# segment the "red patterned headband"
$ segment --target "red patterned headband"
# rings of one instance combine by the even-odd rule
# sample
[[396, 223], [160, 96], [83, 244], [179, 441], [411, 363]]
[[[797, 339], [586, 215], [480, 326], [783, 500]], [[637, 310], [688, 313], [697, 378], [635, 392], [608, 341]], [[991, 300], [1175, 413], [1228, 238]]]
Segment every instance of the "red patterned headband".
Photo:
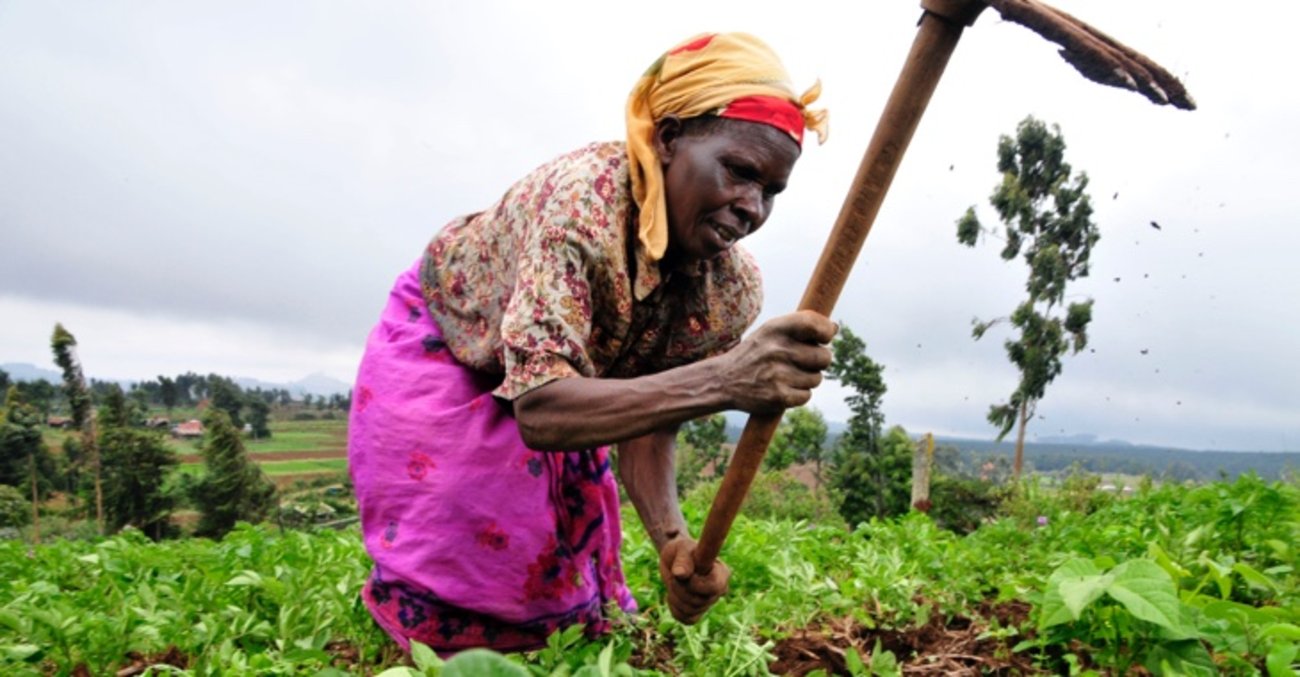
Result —
[[719, 117], [742, 120], [770, 125], [786, 133], [802, 147], [805, 125], [804, 114], [796, 105], [788, 100], [773, 96], [753, 95], [739, 98], [727, 104], [717, 113]]

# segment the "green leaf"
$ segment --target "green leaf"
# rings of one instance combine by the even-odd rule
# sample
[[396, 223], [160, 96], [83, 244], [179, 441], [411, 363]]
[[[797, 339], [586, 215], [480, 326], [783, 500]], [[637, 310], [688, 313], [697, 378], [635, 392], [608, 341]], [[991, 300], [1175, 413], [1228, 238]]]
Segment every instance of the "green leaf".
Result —
[[1159, 643], [1146, 654], [1143, 662], [1153, 674], [1176, 675], [1188, 677], [1215, 677], [1221, 673], [1209, 653], [1199, 640], [1189, 639], [1180, 641]]
[[614, 643], [610, 642], [599, 654], [598, 662], [599, 670], [601, 677], [610, 677]]
[[25, 661], [41, 652], [40, 646], [29, 644], [4, 645], [0, 650], [9, 660], [20, 661]]
[[402, 666], [398, 666], [387, 669], [376, 676], [377, 677], [420, 677], [420, 673], [408, 667]]
[[1212, 560], [1203, 553], [1202, 556], [1198, 559], [1198, 563], [1204, 565], [1207, 570], [1207, 577], [1212, 579], [1218, 588], [1221, 599], [1226, 600], [1230, 598], [1232, 585], [1231, 579], [1229, 575], [1230, 569]]
[[1300, 651], [1300, 647], [1289, 642], [1277, 642], [1272, 645], [1266, 659], [1266, 664], [1270, 677], [1295, 677], [1297, 674], [1293, 667], [1297, 655]]
[[1135, 617], [1175, 632], [1186, 632], [1182, 620], [1181, 607], [1173, 582], [1168, 573], [1150, 560], [1141, 559], [1124, 562], [1112, 570], [1113, 582], [1106, 591], [1108, 595], [1118, 601]]
[[1110, 575], [1092, 575], [1079, 578], [1070, 578], [1061, 581], [1059, 585], [1060, 594], [1065, 607], [1069, 610], [1072, 620], [1078, 620], [1081, 616], [1084, 609], [1106, 592], [1111, 585], [1114, 577]]
[[1300, 627], [1289, 623], [1278, 623], [1268, 627], [1260, 633], [1260, 638], [1265, 639], [1274, 638], [1292, 641], [1300, 641]]
[[225, 583], [226, 586], [251, 586], [255, 587], [261, 585], [263, 581], [262, 576], [255, 571], [249, 570], [245, 570], [235, 576]]
[[417, 669], [422, 672], [426, 672], [439, 669], [443, 667], [444, 663], [431, 648], [424, 644], [414, 640], [410, 641], [410, 655]]
[[897, 660], [893, 653], [882, 648], [881, 641], [877, 639], [873, 649], [869, 668], [871, 675], [878, 675], [882, 677], [900, 677], [902, 673], [898, 665]]
[[0, 625], [3, 625], [16, 632], [22, 633], [25, 625], [21, 616], [14, 612], [8, 609], [0, 609]]
[[1070, 622], [1077, 619], [1066, 604], [1061, 591], [1062, 584], [1068, 581], [1076, 581], [1099, 575], [1100, 571], [1091, 561], [1079, 558], [1074, 558], [1063, 563], [1051, 574], [1045, 586], [1044, 596], [1040, 609], [1039, 628], [1044, 629], [1056, 625]]
[[1242, 577], [1243, 580], [1250, 586], [1257, 589], [1276, 592], [1278, 588], [1277, 584], [1267, 576], [1250, 566], [1242, 562], [1238, 562], [1232, 566], [1232, 570]]
[[1158, 543], [1152, 542], [1148, 548], [1148, 553], [1153, 559], [1160, 566], [1176, 580], [1180, 578], [1186, 578], [1191, 576], [1191, 572], [1173, 560], [1170, 556]]
[[869, 674], [858, 651], [855, 647], [850, 646], [845, 653], [845, 658], [846, 668], [852, 677], [865, 677]]
[[442, 677], [528, 677], [528, 672], [522, 667], [511, 662], [501, 654], [485, 649], [473, 649], [461, 653], [446, 662], [441, 673]]

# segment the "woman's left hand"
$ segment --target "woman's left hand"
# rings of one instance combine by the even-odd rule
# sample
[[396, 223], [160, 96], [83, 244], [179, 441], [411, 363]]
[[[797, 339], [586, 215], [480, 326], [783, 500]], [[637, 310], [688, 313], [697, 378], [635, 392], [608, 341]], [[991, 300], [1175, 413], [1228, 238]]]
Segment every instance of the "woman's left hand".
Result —
[[687, 536], [679, 536], [667, 542], [660, 551], [660, 573], [667, 589], [668, 602], [673, 616], [680, 622], [690, 625], [695, 623], [727, 590], [731, 571], [721, 560], [716, 561], [707, 575], [696, 575], [693, 554], [696, 547], [696, 541]]

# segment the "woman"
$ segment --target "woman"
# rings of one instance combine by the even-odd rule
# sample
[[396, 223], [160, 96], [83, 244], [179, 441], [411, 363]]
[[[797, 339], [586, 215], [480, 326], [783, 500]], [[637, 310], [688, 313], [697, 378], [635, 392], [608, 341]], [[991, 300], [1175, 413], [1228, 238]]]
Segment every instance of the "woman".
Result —
[[764, 224], [799, 155], [805, 125], [825, 137], [825, 113], [806, 110], [818, 91], [795, 97], [781, 63], [766, 45], [747, 34], [698, 36], [663, 55], [639, 81], [627, 106], [628, 143], [596, 143], [545, 164], [516, 184], [491, 209], [454, 220], [435, 236], [421, 260], [398, 280], [380, 323], [371, 334], [357, 380], [350, 424], [349, 464], [357, 492], [366, 547], [376, 564], [362, 597], [379, 624], [405, 648], [413, 638], [446, 653], [480, 645], [506, 651], [537, 647], [556, 628], [582, 622], [594, 633], [605, 629], [610, 605], [636, 610], [621, 571], [618, 495], [606, 445], [618, 443], [619, 474], [657, 550], [673, 616], [691, 624], [725, 591], [730, 570], [720, 563], [707, 576], [696, 576], [690, 561], [694, 546], [675, 497], [674, 440], [680, 423], [726, 409], [768, 414], [806, 402], [829, 362], [833, 323], [810, 312], [779, 317], [740, 341], [760, 309], [761, 289], [756, 265], [735, 243]]

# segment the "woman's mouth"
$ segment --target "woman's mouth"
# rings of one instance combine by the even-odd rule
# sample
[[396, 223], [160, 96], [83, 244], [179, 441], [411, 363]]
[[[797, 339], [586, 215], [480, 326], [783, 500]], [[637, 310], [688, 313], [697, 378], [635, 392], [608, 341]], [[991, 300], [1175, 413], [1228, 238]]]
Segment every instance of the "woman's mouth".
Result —
[[738, 229], [720, 224], [716, 222], [711, 222], [710, 224], [717, 239], [724, 249], [728, 248], [735, 244], [742, 236]]

